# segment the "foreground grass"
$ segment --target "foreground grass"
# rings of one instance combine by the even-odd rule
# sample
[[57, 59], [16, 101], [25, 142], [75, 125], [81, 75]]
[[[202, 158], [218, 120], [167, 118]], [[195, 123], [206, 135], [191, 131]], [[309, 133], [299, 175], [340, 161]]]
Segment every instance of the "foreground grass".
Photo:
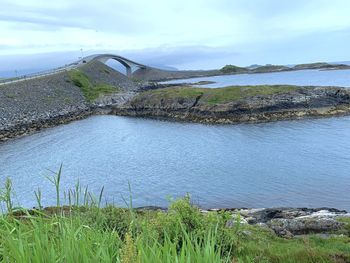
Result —
[[119, 89], [116, 87], [103, 83], [101, 83], [97, 85], [93, 85], [86, 74], [81, 71], [76, 69], [77, 70], [72, 70], [68, 72], [69, 75], [71, 79], [74, 84], [75, 85], [80, 88], [83, 93], [85, 98], [90, 102], [93, 101], [102, 95], [111, 94], [117, 92]]
[[259, 86], [231, 86], [223, 88], [206, 88], [184, 87], [173, 87], [148, 91], [145, 92], [138, 95], [137, 99], [147, 98], [151, 98], [155, 100], [170, 99], [189, 99], [187, 98], [193, 99], [201, 95], [201, 103], [214, 104], [226, 103], [226, 102], [239, 100], [250, 97], [257, 96], [264, 96], [276, 94], [285, 93], [298, 90], [301, 87], [286, 85], [261, 85]]
[[[79, 184], [72, 190], [67, 191], [64, 196], [67, 197], [69, 205], [41, 209], [41, 191], [35, 192], [39, 208], [32, 210], [14, 208], [11, 199], [11, 182], [7, 181], [4, 188], [1, 192], [1, 199], [9, 212], [0, 216], [0, 262], [119, 262], [123, 263], [160, 262], [197, 263], [238, 262], [350, 262], [350, 237], [346, 231], [344, 235], [325, 239], [315, 236], [306, 236], [302, 238], [288, 239], [279, 238], [269, 230], [258, 226], [241, 225], [239, 216], [230, 228], [225, 224], [232, 218], [230, 214], [225, 212], [217, 212], [201, 213], [199, 209], [192, 205], [188, 196], [171, 203], [167, 212], [138, 210], [132, 209], [132, 201], [130, 197], [128, 208], [120, 208], [113, 206], [100, 207], [103, 190], [96, 199], [93, 194], [81, 190]], [[59, 195], [60, 172], [57, 177], [51, 178], [57, 190], [57, 204], [60, 205]]]

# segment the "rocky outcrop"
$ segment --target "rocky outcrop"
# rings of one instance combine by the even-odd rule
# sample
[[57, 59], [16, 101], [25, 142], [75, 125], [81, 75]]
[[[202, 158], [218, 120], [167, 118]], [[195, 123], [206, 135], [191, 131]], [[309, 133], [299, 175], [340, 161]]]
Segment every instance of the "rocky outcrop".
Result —
[[[303, 118], [328, 116], [346, 114], [350, 112], [350, 93], [347, 89], [334, 87], [295, 87], [295, 89], [269, 94], [254, 94], [238, 98], [226, 99], [232, 95], [232, 92], [222, 96], [225, 100], [223, 101], [217, 101], [211, 89], [198, 89], [198, 92], [192, 90], [179, 95], [175, 92], [169, 92], [169, 90], [142, 93], [135, 97], [127, 103], [114, 108], [113, 113], [120, 115], [143, 117], [160, 118], [207, 123], [227, 123], [256, 122]], [[221, 91], [217, 91], [219, 97]]]
[[[245, 224], [258, 225], [270, 229], [279, 236], [290, 238], [296, 235], [324, 233], [332, 233], [342, 228], [343, 224], [337, 220], [338, 218], [345, 217], [350, 217], [350, 214], [345, 211], [332, 208], [263, 208], [261, 209], [223, 209], [219, 211], [225, 211], [231, 213], [232, 219], [228, 220], [226, 224], [227, 227], [234, 227], [238, 219], [240, 224]], [[201, 210], [205, 213], [212, 211], [218, 211], [216, 208], [209, 210]]]

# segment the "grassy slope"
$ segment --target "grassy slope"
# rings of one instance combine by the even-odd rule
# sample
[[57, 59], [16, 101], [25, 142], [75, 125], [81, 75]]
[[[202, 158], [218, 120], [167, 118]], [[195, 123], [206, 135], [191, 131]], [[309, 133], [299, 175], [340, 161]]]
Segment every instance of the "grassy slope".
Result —
[[201, 102], [209, 104], [218, 104], [243, 99], [248, 97], [259, 96], [264, 96], [276, 94], [289, 92], [298, 90], [300, 87], [295, 86], [279, 85], [262, 85], [260, 86], [233, 86], [222, 88], [205, 88], [183, 87], [176, 87], [160, 89], [155, 90], [147, 91], [138, 95], [137, 99], [147, 98], [151, 98], [157, 100], [165, 99], [188, 98], [195, 98], [201, 95]]
[[98, 98], [98, 97], [102, 95], [111, 94], [117, 92], [119, 89], [116, 87], [103, 83], [101, 83], [97, 85], [93, 85], [86, 74], [78, 70], [71, 70], [70, 72], [69, 70], [69, 75], [72, 81], [75, 85], [81, 89], [87, 101], [91, 102]]
[[[0, 215], [0, 261], [5, 262], [117, 262], [127, 263], [152, 262], [204, 263], [227, 262], [279, 262], [283, 263], [306, 262], [350, 262], [350, 222], [349, 218], [341, 220], [347, 225], [340, 232], [342, 236], [331, 237], [326, 239], [311, 235], [302, 238], [286, 239], [279, 238], [269, 230], [258, 226], [241, 225], [239, 216], [232, 227], [226, 227], [226, 221], [232, 218], [230, 214], [225, 212], [211, 212], [204, 214], [191, 204], [188, 196], [171, 203], [168, 212], [154, 211], [135, 211], [130, 204], [129, 209], [110, 206], [99, 208], [102, 198], [102, 191], [97, 199], [94, 195], [83, 190], [79, 184], [63, 196], [68, 197], [68, 206], [60, 207], [60, 201], [57, 201], [57, 207], [36, 210], [14, 209], [12, 205], [11, 194], [11, 182], [7, 180], [4, 189], [1, 189], [1, 201], [10, 213]], [[60, 171], [57, 176], [50, 178], [59, 193]], [[35, 195], [40, 208], [41, 193], [39, 190]], [[61, 200], [58, 193], [57, 200]]]

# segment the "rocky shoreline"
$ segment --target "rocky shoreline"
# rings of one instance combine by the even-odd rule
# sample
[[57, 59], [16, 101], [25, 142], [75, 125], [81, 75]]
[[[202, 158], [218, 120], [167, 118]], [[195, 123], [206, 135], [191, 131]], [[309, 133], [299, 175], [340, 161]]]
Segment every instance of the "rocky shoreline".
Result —
[[178, 79], [187, 79], [201, 77], [205, 77], [227, 75], [251, 74], [270, 73], [283, 72], [287, 72], [305, 70], [346, 70], [350, 69], [350, 66], [345, 64], [334, 64], [324, 63], [319, 63], [299, 64], [294, 66], [272, 65], [256, 65], [256, 67], [241, 67], [233, 65], [227, 65], [221, 69], [205, 70], [162, 70], [153, 68], [141, 69], [136, 70], [133, 74], [135, 78], [144, 80], [149, 81], [166, 81]]
[[[245, 96], [245, 88], [235, 87], [222, 95], [223, 90], [216, 89], [217, 94], [212, 94], [214, 89], [184, 88], [182, 94], [179, 94], [175, 88], [171, 88], [140, 93], [124, 104], [113, 107], [112, 114], [126, 116], [166, 119], [180, 121], [219, 124], [250, 123], [309, 118], [336, 116], [346, 115], [350, 113], [350, 91], [344, 88], [332, 87], [300, 87], [286, 86], [286, 93], [281, 86], [276, 90], [272, 90], [272, 94], [254, 94], [250, 96]], [[255, 92], [254, 88], [247, 87], [248, 92]], [[240, 89], [238, 96], [235, 88]], [[233, 96], [237, 96], [230, 99], [225, 99]], [[268, 86], [274, 89], [276, 86]], [[239, 97], [242, 93], [245, 97]]]
[[[257, 225], [263, 228], [268, 229], [272, 232], [281, 237], [287, 238], [291, 238], [309, 234], [317, 234], [324, 238], [328, 238], [334, 235], [341, 235], [343, 234], [338, 232], [344, 225], [340, 219], [345, 218], [350, 218], [350, 213], [344, 210], [340, 210], [333, 208], [289, 208], [284, 207], [280, 208], [235, 208], [213, 209], [199, 209], [204, 214], [214, 212], [228, 212], [232, 216], [226, 223], [226, 227], [231, 228], [238, 224], [242, 224]], [[166, 212], [167, 208], [157, 207], [140, 207], [136, 210], [157, 210]]]
[[239, 215], [240, 215], [239, 219], [242, 224], [258, 225], [262, 227], [270, 229], [279, 236], [290, 238], [295, 235], [316, 234], [331, 234], [342, 228], [343, 224], [337, 219], [346, 217], [350, 218], [350, 214], [345, 211], [332, 208], [264, 208], [260, 209], [237, 209], [229, 210], [232, 214], [232, 219], [227, 222], [226, 226], [233, 226]]
[[75, 107], [70, 110], [66, 109], [58, 112], [53, 113], [47, 113], [47, 115], [40, 118], [33, 118], [29, 120], [25, 118], [16, 120], [17, 123], [4, 126], [0, 127], [0, 143], [6, 141], [10, 139], [17, 138], [23, 136], [32, 134], [44, 129], [54, 127], [60, 125], [69, 123], [73, 121], [84, 119], [90, 116], [95, 115], [104, 115], [111, 114], [112, 110], [112, 106], [114, 106], [129, 100], [134, 94], [132, 91], [127, 93], [123, 93], [101, 98], [92, 104], [87, 104], [80, 107]]

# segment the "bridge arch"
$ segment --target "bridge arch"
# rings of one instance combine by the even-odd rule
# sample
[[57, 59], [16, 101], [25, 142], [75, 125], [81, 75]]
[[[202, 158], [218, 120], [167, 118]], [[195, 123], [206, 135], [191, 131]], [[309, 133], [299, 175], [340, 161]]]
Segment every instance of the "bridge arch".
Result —
[[128, 59], [121, 56], [110, 54], [101, 54], [99, 55], [94, 55], [87, 57], [84, 58], [85, 62], [89, 62], [93, 60], [95, 60], [105, 63], [109, 60], [113, 60], [117, 61], [121, 64], [126, 68], [126, 75], [129, 77], [131, 77], [133, 68], [139, 68], [143, 69], [148, 68], [148, 67], [144, 65], [133, 61]]

